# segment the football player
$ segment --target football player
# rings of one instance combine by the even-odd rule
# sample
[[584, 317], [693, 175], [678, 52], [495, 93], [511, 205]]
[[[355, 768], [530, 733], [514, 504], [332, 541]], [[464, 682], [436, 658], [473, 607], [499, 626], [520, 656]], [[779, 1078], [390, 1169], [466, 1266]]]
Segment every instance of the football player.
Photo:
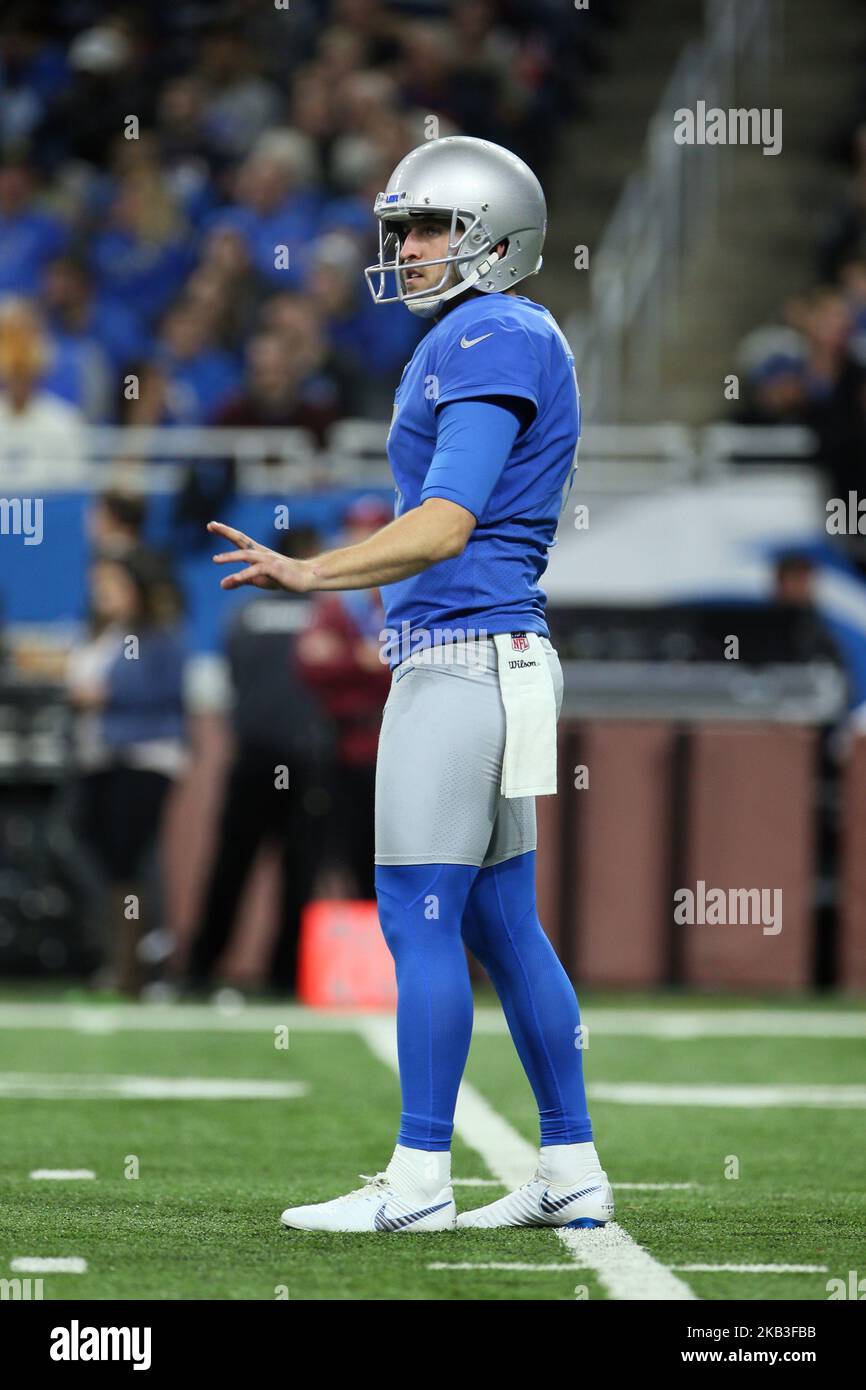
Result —
[[[547, 212], [541, 185], [523, 160], [489, 141], [459, 136], [424, 143], [401, 160], [374, 206], [380, 233], [378, 262], [364, 271], [376, 304], [400, 302], [432, 323], [406, 367], [397, 390], [387, 449], [396, 484], [395, 519], [363, 542], [301, 561], [285, 558], [219, 522], [209, 527], [238, 547], [214, 557], [220, 563], [243, 562], [221, 585], [278, 585], [300, 591], [379, 587], [385, 606], [385, 645], [393, 674], [381, 730], [377, 765], [375, 878], [380, 923], [395, 961], [398, 990], [397, 1030], [403, 1111], [396, 1146], [387, 1168], [344, 1197], [284, 1211], [283, 1225], [303, 1230], [417, 1232], [464, 1226], [602, 1226], [613, 1218], [613, 1193], [594, 1146], [583, 1081], [580, 1016], [574, 990], [539, 921], [536, 905], [536, 796], [556, 791], [556, 725], [562, 701], [562, 674], [545, 619], [546, 595], [538, 585], [573, 476], [580, 425], [580, 402], [569, 345], [548, 310], [518, 291], [541, 265]], [[449, 1160], [455, 1103], [470, 1044], [473, 1002], [464, 943], [485, 967], [496, 989], [540, 1112], [540, 1150], [536, 1174], [517, 1191], [457, 1217]]]

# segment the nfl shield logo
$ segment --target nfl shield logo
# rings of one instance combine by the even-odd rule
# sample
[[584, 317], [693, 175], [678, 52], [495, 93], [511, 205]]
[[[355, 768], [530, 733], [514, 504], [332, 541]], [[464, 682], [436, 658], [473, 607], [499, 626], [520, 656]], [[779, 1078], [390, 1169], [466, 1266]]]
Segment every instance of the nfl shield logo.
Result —
[[511, 640], [512, 649], [519, 652], [528, 650], [529, 645], [526, 633], [512, 633]]

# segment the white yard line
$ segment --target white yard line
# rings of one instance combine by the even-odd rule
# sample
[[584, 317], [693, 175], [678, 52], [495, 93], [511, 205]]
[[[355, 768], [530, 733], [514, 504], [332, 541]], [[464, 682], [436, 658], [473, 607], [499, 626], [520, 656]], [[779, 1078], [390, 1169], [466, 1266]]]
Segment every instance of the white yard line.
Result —
[[[617, 1222], [592, 1230], [571, 1230], [551, 1228], [570, 1253], [576, 1268], [593, 1270], [610, 1298], [629, 1300], [693, 1300], [696, 1296], [688, 1285], [636, 1243]], [[505, 1121], [473, 1087], [464, 1081], [461, 1086], [455, 1114], [455, 1129], [462, 1140], [479, 1153], [491, 1173], [509, 1189], [526, 1182], [536, 1168], [537, 1150]], [[398, 1071], [395, 1020], [359, 1019], [356, 1027], [373, 1053], [393, 1071]]]
[[848, 1108], [866, 1108], [866, 1085], [803, 1084], [675, 1084], [594, 1082], [587, 1087], [589, 1097], [594, 1100], [633, 1105], [728, 1107], [741, 1108], [791, 1107]]
[[268, 1081], [187, 1077], [162, 1077], [123, 1075], [87, 1075], [71, 1074], [49, 1075], [34, 1073], [0, 1073], [0, 1098], [48, 1099], [52, 1100], [105, 1099], [130, 1099], [275, 1100], [296, 1099], [309, 1093], [308, 1083], [289, 1081]]
[[30, 1172], [29, 1177], [34, 1180], [78, 1180], [95, 1179], [96, 1175], [94, 1171], [87, 1169], [37, 1169]]
[[79, 1274], [87, 1272], [87, 1261], [81, 1257], [17, 1257], [10, 1260], [10, 1270], [17, 1273], [30, 1273], [34, 1274], [53, 1273], [68, 1273]]
[[828, 1273], [828, 1267], [823, 1265], [773, 1264], [714, 1264], [692, 1263], [671, 1265], [670, 1268], [685, 1272], [725, 1272], [751, 1274], [776, 1273]]
[[581, 1012], [590, 1034], [630, 1035], [676, 1041], [715, 1037], [807, 1037], [819, 1039], [866, 1038], [866, 1010], [825, 1011], [814, 1009], [767, 1009], [759, 1007], [670, 1010], [599, 1008], [588, 1007]]
[[635, 1191], [655, 1191], [688, 1190], [694, 1190], [700, 1185], [694, 1182], [675, 1182], [671, 1183], [657, 1182], [615, 1182], [611, 1184], [616, 1191], [628, 1190]]
[[[46, 1001], [26, 1002], [0, 1002], [0, 1029], [57, 1029], [99, 1034], [121, 1031], [192, 1032], [227, 1031], [256, 1032], [282, 1023], [299, 1032], [354, 1032], [360, 1018], [385, 1019], [391, 1014], [360, 1015], [346, 1011], [311, 1009], [296, 1005], [234, 1003], [230, 1008], [207, 1004], [152, 1004], [88, 1005]], [[586, 1006], [582, 1013], [590, 1036], [633, 1036], [685, 1042], [710, 1037], [806, 1037], [819, 1039], [866, 1038], [866, 1011], [802, 1009], [731, 1008], [683, 1010]], [[503, 1034], [508, 1030], [500, 1008], [480, 1004], [475, 1010], [475, 1031], [480, 1034]]]
[[[432, 1271], [493, 1271], [541, 1273], [548, 1272], [575, 1272], [575, 1263], [470, 1262], [430, 1262], [425, 1267]], [[828, 1267], [819, 1265], [791, 1265], [761, 1264], [747, 1265], [694, 1263], [670, 1265], [666, 1268], [682, 1272], [726, 1272], [748, 1274], [781, 1273], [828, 1273]]]
[[490, 1271], [539, 1273], [554, 1272], [567, 1272], [573, 1275], [578, 1271], [573, 1261], [566, 1263], [551, 1263], [497, 1262], [476, 1263], [472, 1262], [431, 1262], [426, 1265], [427, 1269], [433, 1271]]

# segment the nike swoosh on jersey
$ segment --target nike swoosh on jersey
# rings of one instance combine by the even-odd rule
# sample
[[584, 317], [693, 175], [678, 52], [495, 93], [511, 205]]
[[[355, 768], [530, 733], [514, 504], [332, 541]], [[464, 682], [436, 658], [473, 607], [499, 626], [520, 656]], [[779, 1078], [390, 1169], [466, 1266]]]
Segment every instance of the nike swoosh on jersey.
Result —
[[468, 341], [465, 335], [461, 338], [460, 343], [461, 348], [468, 348], [492, 336], [492, 332]]
[[540, 1210], [547, 1214], [553, 1214], [561, 1210], [572, 1202], [594, 1192], [603, 1190], [599, 1184], [555, 1198], [548, 1197], [549, 1189], [546, 1189], [540, 1201]]
[[376, 1214], [374, 1224], [377, 1231], [397, 1231], [449, 1205], [448, 1201], [398, 1217], [389, 1217], [385, 1214], [387, 1204], [383, 1204]]

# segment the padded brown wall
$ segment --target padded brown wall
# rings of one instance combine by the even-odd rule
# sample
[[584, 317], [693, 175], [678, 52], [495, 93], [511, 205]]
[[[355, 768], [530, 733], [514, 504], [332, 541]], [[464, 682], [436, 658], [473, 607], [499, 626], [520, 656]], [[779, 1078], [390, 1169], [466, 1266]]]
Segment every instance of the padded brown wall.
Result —
[[815, 732], [795, 726], [747, 726], [729, 725], [695, 727], [690, 742], [688, 841], [682, 887], [694, 888], [700, 878], [710, 889], [781, 889], [782, 929], [775, 935], [765, 934], [760, 924], [680, 926], [684, 982], [708, 987], [793, 990], [810, 985], [812, 961], [812, 889], [814, 870], [814, 782], [817, 753]]
[[843, 772], [839, 851], [840, 894], [838, 959], [840, 988], [855, 991], [866, 991], [866, 735], [853, 741]]

